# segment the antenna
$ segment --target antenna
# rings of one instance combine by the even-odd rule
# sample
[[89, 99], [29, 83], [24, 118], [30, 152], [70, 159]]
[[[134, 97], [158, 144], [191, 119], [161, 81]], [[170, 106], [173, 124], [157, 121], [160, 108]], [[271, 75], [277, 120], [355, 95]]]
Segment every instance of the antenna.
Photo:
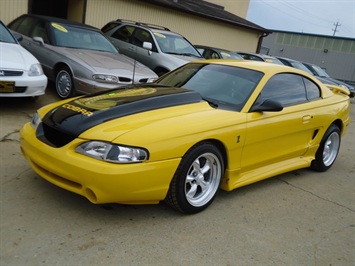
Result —
[[132, 85], [136, 84], [135, 83], [135, 75], [136, 63], [137, 59], [136, 61], [137, 55], [137, 47], [135, 47], [135, 52], [134, 61], [133, 72], [132, 81]]

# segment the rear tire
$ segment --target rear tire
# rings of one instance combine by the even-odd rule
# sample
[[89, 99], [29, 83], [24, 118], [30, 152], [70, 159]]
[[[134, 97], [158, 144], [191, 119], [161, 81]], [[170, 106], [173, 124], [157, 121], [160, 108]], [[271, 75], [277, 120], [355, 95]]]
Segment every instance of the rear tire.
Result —
[[327, 130], [324, 136], [316, 153], [315, 159], [311, 162], [311, 169], [316, 171], [323, 172], [327, 170], [332, 166], [336, 159], [339, 151], [341, 140], [339, 127], [333, 124]]
[[62, 67], [58, 72], [56, 76], [56, 79], [55, 86], [57, 94], [60, 98], [65, 99], [74, 96], [75, 92], [72, 75], [70, 69], [67, 67]]
[[184, 155], [176, 172], [173, 178], [167, 195], [165, 201], [169, 206], [183, 213], [190, 214], [199, 212], [207, 208], [213, 201], [219, 189], [224, 172], [224, 164], [222, 155], [218, 148], [212, 144], [207, 142], [203, 142], [193, 147]]

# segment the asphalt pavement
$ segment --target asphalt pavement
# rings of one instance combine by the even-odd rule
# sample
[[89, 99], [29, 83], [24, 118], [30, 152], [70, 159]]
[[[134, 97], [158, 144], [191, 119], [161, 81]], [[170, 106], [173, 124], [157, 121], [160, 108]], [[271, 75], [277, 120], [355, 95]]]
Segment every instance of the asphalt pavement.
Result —
[[291, 172], [229, 192], [221, 191], [212, 205], [204, 211], [195, 215], [183, 215], [171, 209], [162, 203], [158, 205], [121, 205], [117, 204], [95, 205], [82, 197], [54, 186], [41, 178], [32, 170], [22, 155], [19, 148], [19, 131], [22, 125], [30, 120], [36, 109], [58, 99], [50, 87], [45, 96], [40, 97], [36, 102], [26, 99], [0, 98], [0, 164], [1, 168], [0, 251], [0, 265], [220, 265], [310, 265], [314, 266], [333, 265], [355, 265], [355, 100], [351, 99], [351, 112], [352, 122], [342, 141], [340, 152], [337, 160], [330, 170], [324, 173], [319, 173], [306, 169]]

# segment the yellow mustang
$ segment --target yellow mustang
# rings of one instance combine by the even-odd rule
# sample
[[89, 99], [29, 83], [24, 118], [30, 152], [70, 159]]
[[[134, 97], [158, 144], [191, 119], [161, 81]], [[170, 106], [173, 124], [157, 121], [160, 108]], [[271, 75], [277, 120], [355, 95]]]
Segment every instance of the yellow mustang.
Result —
[[309, 167], [317, 171], [325, 171], [335, 162], [339, 150], [341, 138], [350, 123], [350, 103], [347, 91], [339, 87], [328, 87], [306, 73], [297, 69], [262, 62], [218, 60], [208, 60], [189, 63], [163, 76], [152, 84], [128, 86], [96, 94], [68, 99], [43, 107], [34, 115], [31, 123], [25, 124], [21, 130], [21, 150], [35, 172], [55, 185], [83, 196], [94, 203], [151, 204], [165, 200], [168, 205], [184, 213], [197, 213], [211, 204], [220, 188], [227, 191], [296, 169]]

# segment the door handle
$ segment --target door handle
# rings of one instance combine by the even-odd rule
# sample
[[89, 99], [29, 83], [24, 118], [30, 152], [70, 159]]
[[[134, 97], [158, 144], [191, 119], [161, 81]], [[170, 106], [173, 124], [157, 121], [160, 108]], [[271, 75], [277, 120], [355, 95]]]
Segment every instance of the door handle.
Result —
[[303, 123], [307, 123], [310, 122], [313, 117], [314, 116], [309, 115], [305, 115], [305, 117], [304, 115], [302, 119]]

